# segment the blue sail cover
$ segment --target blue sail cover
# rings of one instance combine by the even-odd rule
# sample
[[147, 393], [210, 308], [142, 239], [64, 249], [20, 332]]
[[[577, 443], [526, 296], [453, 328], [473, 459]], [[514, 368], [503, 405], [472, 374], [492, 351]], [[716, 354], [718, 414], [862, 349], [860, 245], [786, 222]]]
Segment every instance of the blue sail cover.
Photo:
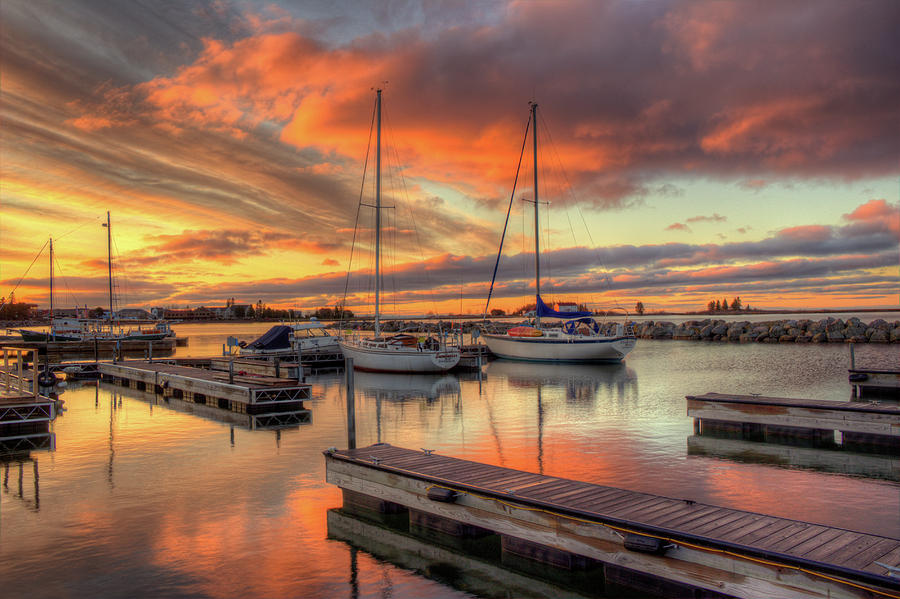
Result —
[[283, 349], [289, 349], [291, 346], [291, 339], [293, 335], [293, 330], [290, 326], [282, 325], [276, 325], [271, 328], [265, 333], [257, 339], [246, 345], [247, 348], [258, 350], [267, 350], [271, 351]]
[[563, 319], [583, 318], [592, 316], [592, 312], [559, 312], [552, 309], [543, 302], [540, 296], [536, 296], [536, 314], [540, 317], [551, 317]]

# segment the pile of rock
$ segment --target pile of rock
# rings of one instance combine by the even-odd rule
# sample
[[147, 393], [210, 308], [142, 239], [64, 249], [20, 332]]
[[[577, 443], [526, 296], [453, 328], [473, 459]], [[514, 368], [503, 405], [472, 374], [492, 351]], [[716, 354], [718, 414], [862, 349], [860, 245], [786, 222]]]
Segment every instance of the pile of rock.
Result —
[[636, 336], [646, 339], [667, 339], [775, 343], [900, 343], [900, 321], [888, 322], [882, 319], [875, 320], [868, 324], [855, 317], [844, 320], [830, 317], [816, 321], [806, 319], [800, 320], [779, 320], [760, 322], [715, 320], [709, 319], [688, 321], [681, 324], [664, 321], [647, 321], [634, 324]]

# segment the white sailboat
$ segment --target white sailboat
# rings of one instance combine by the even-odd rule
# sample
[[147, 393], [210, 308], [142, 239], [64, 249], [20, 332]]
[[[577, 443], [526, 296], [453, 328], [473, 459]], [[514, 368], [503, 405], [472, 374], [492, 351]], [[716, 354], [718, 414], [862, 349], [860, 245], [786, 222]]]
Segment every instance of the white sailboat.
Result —
[[[517, 326], [502, 334], [486, 332], [482, 334], [485, 343], [492, 353], [501, 358], [545, 362], [619, 362], [635, 347], [636, 339], [632, 327], [626, 323], [617, 324], [612, 332], [605, 332], [593, 318], [590, 312], [557, 312], [543, 302], [540, 292], [540, 262], [538, 180], [537, 104], [532, 102], [529, 123], [532, 129], [534, 167], [533, 171], [534, 205], [535, 275], [535, 292], [536, 302], [534, 326]], [[542, 326], [542, 316], [566, 320], [560, 328], [546, 328]]]
[[369, 371], [414, 373], [441, 372], [451, 369], [460, 361], [460, 348], [447, 345], [443, 336], [421, 340], [413, 335], [402, 333], [383, 337], [381, 329], [380, 298], [382, 285], [381, 270], [381, 126], [382, 89], [377, 89], [376, 94], [376, 120], [377, 124], [376, 145], [375, 226], [375, 306], [374, 337], [343, 338], [339, 343], [345, 357], [353, 360], [354, 369]]
[[115, 315], [113, 299], [112, 248], [110, 213], [107, 212], [106, 222], [101, 225], [107, 229], [109, 309], [108, 319], [88, 318], [74, 318], [54, 317], [54, 257], [52, 236], [49, 240], [49, 258], [50, 262], [49, 295], [51, 324], [48, 331], [18, 330], [24, 342], [52, 342], [75, 341], [86, 342], [95, 340], [108, 341], [126, 340], [147, 341], [161, 340], [176, 335], [168, 323], [160, 320], [139, 320], [125, 321], [132, 325], [137, 324], [138, 328], [123, 329], [121, 320], [117, 321], [119, 329], [115, 331]]

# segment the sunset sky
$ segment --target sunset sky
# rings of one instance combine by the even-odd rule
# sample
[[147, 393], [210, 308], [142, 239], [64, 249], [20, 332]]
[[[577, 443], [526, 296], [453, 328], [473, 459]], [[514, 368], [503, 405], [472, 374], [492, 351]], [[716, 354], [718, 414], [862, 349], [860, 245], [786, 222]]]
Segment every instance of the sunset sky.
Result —
[[[580, 301], [597, 308], [643, 302], [648, 309], [702, 309], [710, 299], [739, 297], [758, 308], [897, 308], [900, 297], [900, 1], [620, 2], [461, 1], [129, 2], [4, 0], [0, 6], [3, 51], [0, 57], [0, 294], [47, 306], [49, 269], [46, 251], [24, 275], [49, 236], [55, 241], [55, 305], [106, 305], [106, 212], [110, 210], [121, 307], [224, 305], [226, 299], [310, 310], [341, 301], [351, 268], [349, 307], [370, 313], [371, 208], [358, 208], [376, 87], [384, 87], [386, 138], [385, 204], [387, 311], [399, 313], [481, 312], [484, 305], [532, 99], [540, 105], [546, 206], [542, 206], [544, 299]], [[530, 168], [516, 193], [492, 307], [514, 308], [528, 301], [532, 261]], [[554, 196], [554, 179], [567, 182], [570, 191]], [[349, 262], [358, 210], [357, 249]], [[367, 184], [361, 201], [372, 203]]]

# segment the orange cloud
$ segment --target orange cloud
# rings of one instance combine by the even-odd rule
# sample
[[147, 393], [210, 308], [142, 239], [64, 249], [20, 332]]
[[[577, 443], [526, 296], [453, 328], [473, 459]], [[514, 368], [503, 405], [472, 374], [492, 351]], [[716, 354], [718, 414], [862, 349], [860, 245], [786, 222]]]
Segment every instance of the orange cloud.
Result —
[[852, 212], [843, 216], [844, 220], [865, 222], [872, 221], [882, 221], [887, 223], [889, 230], [896, 235], [900, 235], [900, 207], [890, 204], [884, 199], [872, 200], [858, 207]]

